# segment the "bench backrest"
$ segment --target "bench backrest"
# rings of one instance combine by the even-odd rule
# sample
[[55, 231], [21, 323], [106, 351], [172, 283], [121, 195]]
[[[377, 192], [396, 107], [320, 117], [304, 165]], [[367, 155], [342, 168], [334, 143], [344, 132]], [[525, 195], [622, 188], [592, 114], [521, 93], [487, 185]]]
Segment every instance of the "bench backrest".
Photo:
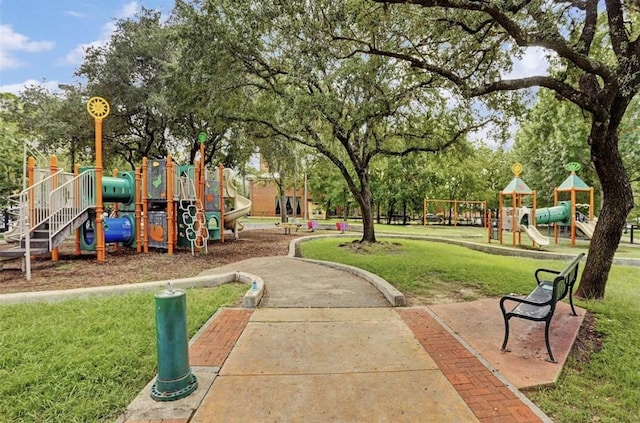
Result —
[[556, 302], [560, 301], [572, 290], [577, 278], [579, 268], [579, 264], [585, 254], [581, 253], [574, 258], [570, 264], [565, 267], [554, 279], [554, 288], [553, 297]]

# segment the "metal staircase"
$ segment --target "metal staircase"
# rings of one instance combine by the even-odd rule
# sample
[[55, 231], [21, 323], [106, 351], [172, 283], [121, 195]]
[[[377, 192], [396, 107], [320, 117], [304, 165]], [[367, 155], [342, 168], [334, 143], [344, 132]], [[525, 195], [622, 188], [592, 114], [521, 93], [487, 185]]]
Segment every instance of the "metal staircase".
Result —
[[11, 238], [20, 242], [17, 246], [0, 252], [0, 257], [8, 257], [13, 258], [22, 257], [26, 258], [26, 272], [30, 274], [30, 256], [35, 255], [42, 255], [50, 252], [64, 241], [73, 231], [81, 226], [89, 218], [89, 210], [95, 206], [95, 173], [92, 168], [77, 176], [71, 173], [60, 171], [43, 178], [17, 195], [10, 199], [14, 205], [13, 208], [19, 210]]

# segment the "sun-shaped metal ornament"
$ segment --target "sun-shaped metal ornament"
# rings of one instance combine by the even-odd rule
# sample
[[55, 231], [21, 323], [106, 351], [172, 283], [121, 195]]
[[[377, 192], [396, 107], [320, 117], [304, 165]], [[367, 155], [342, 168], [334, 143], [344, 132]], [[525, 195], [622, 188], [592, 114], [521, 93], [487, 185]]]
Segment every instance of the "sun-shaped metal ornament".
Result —
[[95, 119], [103, 119], [107, 117], [110, 111], [109, 103], [104, 99], [100, 97], [93, 97], [88, 100], [87, 107], [88, 113]]
[[518, 163], [514, 163], [511, 167], [511, 169], [514, 174], [516, 178], [523, 172], [523, 168], [522, 164]]

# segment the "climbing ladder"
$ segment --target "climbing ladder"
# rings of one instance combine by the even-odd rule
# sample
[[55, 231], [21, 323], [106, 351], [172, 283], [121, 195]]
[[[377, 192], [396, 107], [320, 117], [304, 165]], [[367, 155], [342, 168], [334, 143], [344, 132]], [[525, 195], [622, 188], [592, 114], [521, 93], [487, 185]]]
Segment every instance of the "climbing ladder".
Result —
[[207, 225], [205, 211], [202, 201], [196, 194], [196, 188], [194, 179], [187, 172], [178, 178], [177, 188], [175, 191], [180, 210], [185, 212], [184, 222], [185, 226], [185, 237], [190, 242], [192, 255], [194, 255], [196, 248], [203, 249], [208, 253], [208, 244], [209, 234], [207, 229]]

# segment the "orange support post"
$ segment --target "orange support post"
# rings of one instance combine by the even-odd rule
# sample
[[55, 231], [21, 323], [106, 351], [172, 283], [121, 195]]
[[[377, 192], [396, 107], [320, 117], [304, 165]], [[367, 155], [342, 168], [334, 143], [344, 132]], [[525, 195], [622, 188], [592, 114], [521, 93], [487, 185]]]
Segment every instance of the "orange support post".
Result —
[[95, 130], [95, 172], [96, 178], [95, 182], [96, 202], [96, 218], [95, 227], [96, 245], [97, 261], [105, 261], [106, 257], [106, 252], [104, 236], [103, 217], [103, 192], [102, 179], [103, 175], [102, 152], [102, 120], [108, 116], [110, 109], [108, 102], [104, 99], [100, 97], [91, 97], [87, 104], [87, 109], [90, 115], [94, 118]]
[[175, 228], [174, 205], [173, 201], [174, 193], [174, 169], [172, 156], [168, 154], [166, 161], [166, 183], [167, 217], [167, 240], [168, 254], [173, 255], [174, 239], [174, 226]]
[[503, 195], [500, 191], [499, 198], [498, 220], [498, 235], [500, 244], [504, 243], [503, 242], [503, 233], [502, 235], [503, 227], [504, 212], [503, 209]]
[[221, 243], [224, 243], [225, 225], [224, 227], [225, 216], [224, 218], [225, 213], [224, 194], [224, 167], [221, 163], [218, 167], [219, 169], [219, 176], [220, 186], [219, 190], [220, 216], [220, 239]]
[[[35, 200], [32, 188], [28, 192], [28, 200], [29, 204], [28, 211], [28, 224], [31, 231], [33, 223], [35, 220]], [[35, 173], [36, 161], [34, 157], [29, 157], [28, 162], [28, 187], [32, 187], [35, 183]]]
[[148, 161], [145, 156], [142, 161], [142, 186], [141, 190], [142, 204], [142, 222], [141, 226], [142, 230], [143, 246], [143, 252], [147, 254], [149, 250], [148, 231], [148, 165]]
[[575, 189], [571, 189], [571, 228], [570, 226], [571, 232], [571, 240], [570, 244], [572, 248], [573, 247], [575, 246], [575, 239], [576, 229], [575, 224], [576, 202], [576, 191]]
[[142, 176], [140, 167], [136, 167], [135, 170], [135, 224], [136, 250], [139, 254], [142, 250], [141, 241], [141, 213], [142, 209], [141, 194], [141, 180]]
[[[200, 164], [200, 160], [195, 160], [194, 165], [195, 166], [194, 173], [194, 185], [196, 204], [197, 205], [201, 197], [200, 196], [200, 179], [201, 175]], [[195, 249], [195, 251], [198, 252], [200, 251], [199, 247], [196, 242]], [[194, 230], [196, 230], [197, 229], [194, 223]]]
[[96, 245], [97, 261], [106, 261], [106, 252], [104, 236], [103, 215], [103, 193], [102, 178], [103, 174], [102, 159], [102, 119], [95, 119], [95, 133], [96, 155], [96, 164], [95, 168], [96, 176], [95, 184], [96, 198], [96, 220], [95, 224], [96, 236]]
[[204, 142], [200, 142], [200, 171], [201, 173], [199, 182], [200, 184], [199, 188], [200, 200], [204, 210], [205, 198], [205, 187], [206, 171], [205, 173], [206, 165], [204, 151]]
[[517, 231], [517, 198], [517, 194], [513, 193], [512, 194], [512, 245], [515, 246], [517, 245], [516, 239], [517, 235], [516, 233]]

